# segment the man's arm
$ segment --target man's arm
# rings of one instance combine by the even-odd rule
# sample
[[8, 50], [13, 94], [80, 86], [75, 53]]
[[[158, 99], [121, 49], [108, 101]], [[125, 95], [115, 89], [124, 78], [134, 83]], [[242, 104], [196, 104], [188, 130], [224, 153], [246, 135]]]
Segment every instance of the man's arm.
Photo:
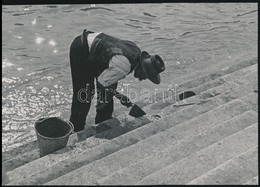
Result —
[[109, 66], [109, 68], [104, 70], [99, 76], [98, 79], [97, 77], [99, 83], [104, 87], [108, 87], [116, 83], [120, 80], [126, 77], [126, 75], [130, 72], [131, 66], [128, 60], [125, 56], [121, 55], [114, 55], [110, 61]]
[[[103, 71], [97, 79], [97, 86], [99, 89], [106, 90], [107, 95], [108, 99], [112, 99], [113, 96], [118, 96], [118, 92], [116, 90], [117, 86], [117, 82], [122, 79], [126, 77], [126, 75], [130, 72], [131, 66], [128, 60], [125, 56], [121, 55], [114, 55], [111, 60], [109, 64], [109, 68]], [[131, 106], [131, 104], [130, 100], [126, 96], [120, 95], [121, 98], [117, 97], [123, 105], [127, 106], [127, 107]]]

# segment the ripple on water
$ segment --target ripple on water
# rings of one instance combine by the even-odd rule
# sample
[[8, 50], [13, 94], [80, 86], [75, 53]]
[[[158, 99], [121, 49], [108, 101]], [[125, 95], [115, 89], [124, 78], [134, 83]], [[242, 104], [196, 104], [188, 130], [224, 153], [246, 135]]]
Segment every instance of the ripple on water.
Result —
[[34, 12], [25, 12], [23, 13], [16, 13], [11, 16], [22, 16], [32, 14]]
[[8, 59], [3, 59], [2, 64], [2, 68], [13, 66], [15, 64], [11, 63]]
[[53, 5], [49, 5], [45, 7], [52, 8], [57, 8], [59, 6]]
[[21, 26], [25, 25], [21, 23], [16, 23], [14, 25]]
[[93, 7], [89, 8], [84, 8], [79, 10], [83, 11], [96, 10], [105, 10], [115, 12], [114, 10], [106, 8], [100, 7]]
[[2, 83], [15, 83], [16, 81], [16, 80], [8, 78], [4, 78], [6, 77], [2, 78]]

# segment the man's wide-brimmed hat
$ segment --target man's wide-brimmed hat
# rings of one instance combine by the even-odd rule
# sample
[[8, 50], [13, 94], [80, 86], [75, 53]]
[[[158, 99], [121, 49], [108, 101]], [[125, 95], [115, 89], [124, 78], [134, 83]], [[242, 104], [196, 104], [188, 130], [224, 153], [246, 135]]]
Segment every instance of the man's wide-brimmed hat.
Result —
[[149, 55], [146, 51], [142, 51], [141, 56], [140, 54], [140, 59], [143, 70], [149, 80], [156, 84], [160, 84], [161, 80], [159, 73], [163, 72], [165, 69], [165, 65], [163, 61], [160, 56], [156, 55]]

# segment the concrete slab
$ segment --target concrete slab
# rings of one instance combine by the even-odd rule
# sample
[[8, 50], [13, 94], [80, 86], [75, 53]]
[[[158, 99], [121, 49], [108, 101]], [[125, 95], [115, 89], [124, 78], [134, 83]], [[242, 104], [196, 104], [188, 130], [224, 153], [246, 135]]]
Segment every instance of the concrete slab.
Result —
[[221, 141], [214, 144], [200, 151], [195, 154], [181, 160], [145, 178], [141, 181], [137, 183], [138, 185], [161, 184], [185, 184], [195, 178], [199, 177], [204, 173], [222, 164], [226, 161], [246, 151], [251, 148], [255, 147], [258, 143], [257, 132], [257, 123], [231, 136], [226, 138]]
[[[197, 80], [196, 85], [195, 82], [196, 78], [193, 82], [194, 84], [192, 88], [188, 90], [195, 92], [196, 94], [200, 94], [199, 93], [210, 89], [224, 84], [225, 83], [226, 83], [229, 81], [233, 81], [233, 82], [238, 79], [238, 78], [251, 73], [254, 72], [256, 73], [257, 69], [257, 64], [238, 70], [228, 74], [224, 74], [224, 72], [219, 78], [215, 79], [211, 79], [212, 75], [208, 75], [209, 79], [208, 82], [202, 83], [200, 79]], [[167, 106], [168, 106], [176, 102], [175, 96], [175, 92], [173, 90], [172, 93], [168, 95], [162, 98], [164, 100], [160, 100], [156, 103], [144, 107], [144, 110], [150, 110], [148, 109], [155, 110], [160, 110]], [[187, 88], [185, 88], [181, 84], [179, 89], [183, 91], [186, 91]], [[180, 93], [176, 92], [178, 96], [178, 94]], [[162, 93], [162, 95], [164, 94], [166, 93]]]
[[[193, 89], [197, 92], [199, 92], [220, 85], [224, 83], [224, 77], [235, 76], [239, 76], [244, 74], [247, 72], [251, 71], [251, 69], [254, 69], [257, 64], [257, 59], [252, 59], [239, 64], [235, 64], [227, 68], [219, 73], [214, 72], [207, 75], [205, 75], [196, 79], [193, 79], [179, 86], [184, 87], [188, 85], [193, 85], [193, 87], [197, 85], [199, 85], [199, 86]], [[37, 143], [38, 142], [34, 141], [22, 146], [14, 149], [10, 151], [4, 152], [2, 155], [2, 160], [7, 162], [4, 163], [6, 166], [7, 171], [9, 171], [24, 164], [36, 159], [39, 158], [38, 154]], [[79, 141], [82, 141], [96, 133], [88, 133], [88, 129], [85, 130], [78, 134], [79, 137]], [[166, 102], [160, 103], [160, 102], [156, 104], [153, 104], [151, 109], [161, 109], [165, 106], [172, 104], [172, 102]], [[205, 84], [201, 85], [201, 84], [207, 80], [212, 80], [213, 78], [213, 81], [207, 82]], [[222, 78], [215, 80], [218, 76], [223, 76], [223, 80]], [[166, 92], [163, 96], [167, 97], [168, 92]], [[160, 96], [158, 93], [158, 97], [160, 100]]]
[[254, 149], [250, 150], [244, 154], [241, 155], [235, 158], [234, 157], [234, 161], [238, 163], [239, 165], [248, 170], [256, 174], [254, 176], [257, 174], [258, 174], [258, 147], [257, 145]]
[[191, 134], [190, 136], [186, 137], [176, 145], [171, 145], [166, 149], [162, 151], [152, 155], [138, 162], [133, 164], [126, 168], [120, 170], [106, 177], [99, 180], [97, 184], [104, 185], [133, 185], [147, 176], [161, 169], [198, 151], [210, 145], [219, 141], [224, 138], [245, 128], [257, 122], [257, 113], [253, 111], [248, 111], [244, 113], [223, 123], [216, 126], [210, 127], [205, 131], [198, 134]]
[[10, 182], [9, 179], [8, 175], [7, 177], [5, 166], [2, 166], [2, 185], [4, 185]]
[[[247, 88], [251, 89], [252, 85], [252, 83], [250, 81], [246, 80], [241, 79], [243, 80], [242, 84], [240, 88], [247, 91], [243, 92], [242, 94], [246, 94], [248, 90]], [[218, 98], [221, 98], [219, 102], [219, 103], [223, 103], [224, 101], [222, 100], [228, 101], [232, 100], [239, 96], [241, 96], [241, 94], [241, 93], [239, 93], [241, 92], [233, 94], [236, 95], [231, 97], [227, 99], [225, 98], [229, 97], [225, 95], [222, 95], [222, 99], [221, 97]], [[232, 84], [228, 85], [230, 86], [233, 88], [233, 92], [237, 87], [236, 84]], [[93, 143], [93, 145], [97, 146], [95, 145], [98, 145], [94, 143], [98, 142], [99, 141], [98, 140], [94, 140]], [[248, 77], [250, 78], [255, 78], [255, 74], [254, 76], [253, 74]], [[230, 90], [229, 92], [225, 92], [226, 95], [231, 94]], [[103, 140], [106, 141], [107, 140], [101, 139], [100, 143], [104, 143]], [[153, 130], [152, 134], [156, 133], [156, 130]], [[189, 117], [185, 116], [187, 121], [187, 119], [191, 119]], [[138, 140], [134, 140], [133, 142], [138, 142]], [[73, 154], [76, 153], [78, 154], [79, 153], [75, 151]], [[46, 166], [48, 167], [51, 166], [47, 164]], [[225, 88], [227, 88], [228, 87], [227, 84]], [[222, 90], [226, 90], [223, 88], [222, 86]], [[219, 96], [215, 96], [216, 99]], [[217, 105], [211, 105], [212, 107]], [[209, 108], [207, 108], [208, 110], [211, 108], [208, 106]], [[248, 85], [250, 86], [246, 87], [248, 83]], [[240, 87], [240, 83], [239, 81], [239, 85]], [[81, 153], [83, 152], [78, 151]], [[191, 114], [194, 115], [194, 114], [195, 113]], [[149, 134], [148, 132], [147, 136]], [[83, 150], [82, 150], [80, 151], [85, 151]], [[67, 156], [66, 154], [65, 158]], [[60, 160], [59, 160], [57, 161], [62, 161]], [[233, 85], [234, 87], [232, 87]], [[158, 132], [160, 132], [159, 130]], [[87, 145], [89, 145], [88, 143]], [[51, 158], [50, 160], [52, 160]], [[91, 142], [91, 139], [90, 140]], [[99, 145], [99, 142], [98, 144]]]
[[[161, 110], [151, 110], [145, 109], [147, 110], [152, 114], [157, 114], [161, 116], [165, 116], [177, 111], [183, 109], [182, 105], [180, 104], [190, 103], [194, 103], [206, 105], [208, 104], [218, 102], [216, 103], [222, 104], [226, 103], [234, 99], [239, 97], [244, 96], [253, 91], [257, 85], [257, 81], [255, 73], [250, 73], [248, 74], [254, 78], [250, 79], [243, 79], [243, 76], [239, 79], [245, 83], [243, 85], [239, 85], [234, 83], [228, 82], [213, 88], [207, 90], [200, 93], [199, 95], [188, 98], [181, 102], [176, 103], [176, 105], [170, 105], [170, 107], [166, 107]], [[184, 106], [187, 110], [193, 106]], [[185, 114], [185, 115], [189, 115], [190, 111], [186, 113]]]
[[191, 81], [194, 80], [198, 78], [198, 77], [203, 80], [202, 81], [206, 82], [209, 80], [209, 76], [204, 78], [205, 73], [206, 75], [211, 74], [216, 74], [211, 76], [216, 76], [217, 79], [218, 75], [231, 73], [239, 69], [241, 69], [257, 63], [258, 63], [258, 57], [255, 57], [254, 55], [250, 57], [249, 54], [247, 54], [245, 55], [237, 56], [237, 57], [233, 59], [229, 59], [228, 61], [223, 61], [220, 63], [216, 63], [216, 65], [213, 65], [209, 66], [203, 70], [202, 70], [195, 72], [190, 73], [185, 76], [180, 77], [180, 79], [176, 79], [174, 83], [178, 83], [180, 85], [179, 83], [187, 82], [187, 85], [184, 85], [185, 88], [192, 88], [193, 86], [196, 82], [197, 81], [193, 82]]
[[[204, 131], [209, 128], [233, 117], [235, 113], [238, 115], [244, 112], [241, 108], [246, 108], [245, 104], [238, 101], [235, 101], [219, 107], [214, 110], [208, 112], [193, 119], [186, 121], [179, 125], [174, 126], [166, 130], [161, 133], [158, 133], [131, 146], [121, 150], [115, 153], [84, 166], [65, 175], [56, 180], [57, 184], [91, 184], [95, 183], [98, 178], [101, 178], [129, 165], [154, 153], [164, 149], [169, 146], [177, 144], [185, 137], [198, 134], [202, 131]], [[171, 118], [166, 118], [160, 121], [160, 126], [165, 123], [169, 124], [174, 123], [175, 116], [171, 116]]]
[[254, 177], [245, 183], [243, 184], [246, 185], [258, 185], [259, 183], [259, 175], [258, 175]]
[[[69, 157], [66, 153], [67, 152], [61, 153], [57, 152], [58, 154], [59, 155], [52, 154], [37, 160], [36, 162], [32, 162], [27, 164], [22, 167], [18, 168], [14, 170], [10, 173], [10, 180], [13, 181], [18, 181], [22, 178], [26, 176], [31, 176], [29, 175], [35, 174], [35, 170], [39, 172], [45, 169], [49, 169], [47, 168], [54, 164], [53, 163], [53, 160], [56, 160], [54, 163], [57, 163], [57, 158], [58, 158], [58, 162], [62, 163], [64, 161]], [[146, 135], [142, 138], [145, 138], [155, 133], [160, 131], [164, 128], [168, 128], [168, 124], [160, 124], [160, 126], [154, 125], [156, 129], [150, 130], [149, 126], [147, 126], [141, 133], [137, 133], [139, 134]], [[61, 175], [74, 169], [78, 167], [78, 166], [76, 164], [73, 166], [77, 166], [77, 167], [67, 167], [68, 169], [61, 172], [56, 172], [57, 175]], [[199, 112], [198, 108], [204, 108], [204, 110], [208, 110], [209, 109], [207, 105], [202, 106], [204, 107], [196, 107], [196, 110], [193, 110], [191, 117], [190, 117], [191, 119], [193, 114], [194, 115], [196, 116], [195, 112]], [[181, 112], [180, 117], [181, 122], [185, 121], [186, 120], [190, 118], [186, 114], [190, 114], [186, 112], [184, 116]], [[78, 150], [74, 150], [69, 154], [72, 155], [76, 155], [80, 153], [85, 150], [79, 149]], [[79, 162], [75, 161], [80, 167], [82, 164], [82, 159], [79, 159]], [[130, 141], [131, 143], [138, 142], [138, 140], [134, 140], [136, 141]], [[40, 178], [44, 178], [44, 175], [39, 175]], [[23, 167], [27, 168], [25, 173]], [[59, 168], [63, 165], [59, 164]], [[27, 169], [32, 167], [32, 170]], [[140, 137], [136, 138], [139, 139], [143, 137]], [[34, 181], [38, 184], [37, 180]], [[67, 165], [67, 162], [63, 164]], [[32, 165], [29, 168], [28, 165]], [[55, 176], [53, 175], [49, 175], [53, 177]], [[178, 121], [175, 122], [178, 123]], [[114, 147], [113, 143], [112, 144]]]
[[5, 161], [10, 159], [11, 158], [16, 157], [16, 156], [27, 152], [33, 150], [37, 148], [37, 141], [36, 140], [29, 143], [19, 147], [13, 149], [2, 153], [2, 161]]
[[39, 150], [40, 149], [36, 148], [32, 150], [22, 154], [17, 155], [16, 157], [12, 157], [12, 158], [1, 163], [5, 166], [7, 172], [13, 170], [18, 167], [22, 166], [23, 165], [39, 158], [40, 158]]
[[[205, 174], [195, 179], [188, 183], [189, 184], [194, 185], [204, 185], [208, 184], [209, 185], [219, 184], [224, 185], [240, 185], [246, 182], [253, 177], [258, 174], [258, 162], [257, 160], [258, 156], [257, 151], [258, 153], [258, 146], [256, 146], [251, 149], [234, 158], [233, 158], [222, 164]], [[253, 169], [249, 167], [248, 168], [248, 163], [253, 165]], [[240, 160], [243, 159], [243, 161]]]
[[253, 92], [246, 96], [240, 99], [251, 106], [253, 110], [257, 111], [258, 113], [258, 92], [253, 91]]

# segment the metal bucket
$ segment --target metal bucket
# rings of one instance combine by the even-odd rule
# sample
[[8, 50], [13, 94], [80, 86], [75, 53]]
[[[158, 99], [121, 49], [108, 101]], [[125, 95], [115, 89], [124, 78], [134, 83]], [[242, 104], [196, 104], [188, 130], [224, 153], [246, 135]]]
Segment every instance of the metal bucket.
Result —
[[65, 147], [68, 141], [70, 134], [72, 134], [74, 127], [70, 121], [65, 121], [57, 117], [51, 117], [47, 118], [42, 118], [38, 119], [35, 123], [35, 128], [37, 136], [37, 141], [41, 157], [43, 156], [54, 152]]

